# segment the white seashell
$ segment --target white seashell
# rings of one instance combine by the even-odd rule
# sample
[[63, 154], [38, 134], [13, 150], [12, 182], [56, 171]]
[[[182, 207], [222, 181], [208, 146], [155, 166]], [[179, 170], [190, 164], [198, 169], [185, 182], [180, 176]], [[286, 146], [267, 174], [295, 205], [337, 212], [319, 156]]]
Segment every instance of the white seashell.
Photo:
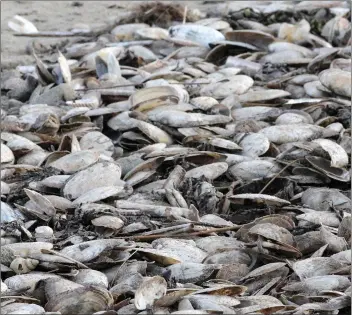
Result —
[[262, 134], [258, 133], [248, 133], [250, 134], [245, 134], [243, 138], [240, 140], [239, 145], [240, 145], [242, 149], [242, 153], [247, 156], [253, 157], [257, 157], [262, 155], [266, 153], [269, 149], [270, 145], [270, 142], [266, 136]]
[[155, 276], [150, 278], [145, 279], [141, 285], [138, 288], [135, 293], [134, 303], [135, 307], [139, 310], [144, 310], [149, 307], [153, 307], [154, 301], [160, 298], [166, 294], [167, 290], [167, 284], [164, 278], [159, 276]]
[[2, 313], [5, 314], [36, 314], [40, 315], [41, 314], [48, 314], [42, 306], [36, 304], [20, 303], [14, 302], [16, 303], [12, 303], [2, 306]]
[[17, 257], [11, 262], [10, 267], [16, 274], [23, 274], [28, 273], [35, 269], [39, 263], [39, 261], [35, 259]]
[[232, 94], [239, 94], [237, 95], [243, 94], [248, 91], [249, 88], [253, 86], [254, 82], [252, 78], [248, 76], [244, 75], [237, 75], [230, 77], [228, 82], [220, 82], [213, 84], [208, 85], [201, 88], [200, 93], [203, 96], [208, 96], [212, 97], [216, 99], [223, 99]]
[[52, 229], [50, 227], [46, 226], [40, 226], [35, 229], [35, 237], [37, 242], [52, 242], [54, 233]]
[[2, 142], [1, 144], [1, 165], [6, 164], [10, 164], [14, 163], [15, 159], [14, 155], [10, 148], [4, 144]]
[[193, 43], [198, 44], [205, 47], [209, 47], [209, 44], [215, 42], [225, 40], [225, 36], [221, 33], [213, 28], [201, 25], [193, 24], [184, 24], [170, 27], [168, 31], [170, 39], [172, 39], [189, 42]]
[[52, 167], [63, 171], [67, 174], [71, 174], [79, 171], [97, 162], [99, 158], [99, 153], [93, 151], [83, 150], [85, 151], [80, 151], [68, 154], [64, 156], [49, 164]]
[[321, 146], [321, 148], [329, 154], [331, 159], [331, 167], [337, 167], [335, 168], [345, 167], [348, 163], [349, 160], [346, 151], [339, 145], [335, 142], [332, 141], [328, 139], [316, 139], [311, 142], [316, 143]]
[[316, 139], [322, 136], [324, 128], [318, 126], [307, 124], [290, 124], [288, 125], [280, 125], [267, 127], [260, 130], [259, 132], [263, 134], [272, 142], [279, 144], [301, 141], [307, 141]]
[[58, 52], [59, 56], [58, 59], [58, 63], [59, 63], [62, 75], [63, 78], [65, 83], [70, 83], [72, 78], [70, 68], [67, 60], [63, 54], [59, 51]]
[[16, 15], [12, 18], [16, 21], [10, 20], [8, 23], [8, 27], [12, 29], [14, 31], [20, 33], [30, 34], [34, 33], [38, 33], [38, 29], [36, 28], [34, 24], [29, 21], [21, 16], [17, 15]]
[[93, 131], [84, 135], [81, 139], [79, 143], [82, 150], [91, 150], [101, 152], [105, 154], [103, 155], [107, 155], [111, 156], [114, 150], [114, 146], [113, 143], [110, 138], [109, 138], [102, 133], [98, 131]]
[[185, 178], [200, 178], [203, 176], [208, 179], [213, 180], [220, 176], [226, 172], [228, 168], [228, 164], [224, 162], [216, 162], [218, 163], [214, 163], [206, 165], [201, 166], [193, 169], [189, 171], [185, 174]]
[[165, 39], [168, 37], [168, 31], [162, 28], [156, 27], [148, 27], [150, 28], [144, 27], [146, 28], [140, 28], [135, 31], [135, 34], [142, 38], [143, 39], [164, 40]]
[[124, 227], [124, 222], [119, 218], [114, 216], [102, 215], [104, 216], [100, 216], [92, 220], [91, 221], [94, 226], [103, 227], [111, 229], [112, 229], [117, 231]]
[[77, 283], [86, 286], [93, 285], [100, 286], [106, 289], [108, 288], [108, 281], [107, 276], [103, 273], [99, 271], [90, 269], [83, 269], [79, 270], [78, 274], [74, 276], [72, 280]]
[[41, 280], [43, 280], [51, 278], [55, 278], [60, 279], [60, 277], [56, 275], [47, 273], [39, 272], [30, 272], [32, 273], [17, 275], [8, 278], [4, 281], [10, 290], [19, 291], [24, 290], [29, 287], [28, 293], [29, 293], [33, 292], [37, 283]]
[[319, 79], [323, 86], [324, 86], [335, 93], [346, 97], [351, 97], [351, 73], [347, 71], [345, 71], [338, 69], [329, 69], [322, 71], [319, 75]]
[[[94, 188], [102, 187], [107, 185], [112, 186], [122, 186], [123, 182], [120, 180], [121, 174], [121, 169], [119, 165], [111, 162], [99, 162], [77, 173], [70, 178], [66, 183], [63, 189], [63, 193], [64, 197], [71, 200], [76, 199], [90, 190]], [[87, 180], [94, 177], [94, 180]]]
[[270, 177], [277, 174], [281, 169], [278, 164], [270, 161], [264, 160], [253, 160], [251, 161], [245, 161], [234, 165], [229, 168], [229, 173], [236, 178], [240, 179], [244, 181], [250, 181], [256, 179], [267, 177]]

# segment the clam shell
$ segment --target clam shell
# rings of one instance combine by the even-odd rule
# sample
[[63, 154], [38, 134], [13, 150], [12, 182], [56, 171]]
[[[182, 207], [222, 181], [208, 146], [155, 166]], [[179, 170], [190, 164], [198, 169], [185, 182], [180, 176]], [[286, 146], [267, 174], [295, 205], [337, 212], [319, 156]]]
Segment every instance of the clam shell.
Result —
[[207, 265], [199, 263], [185, 262], [183, 263], [177, 263], [167, 267], [166, 270], [170, 271], [172, 277], [174, 277], [176, 281], [181, 283], [202, 282], [209, 278], [216, 268], [214, 265]]
[[249, 134], [245, 134], [243, 138], [239, 141], [239, 145], [241, 146], [243, 155], [251, 157], [256, 157], [260, 156], [264, 154], [269, 150], [270, 144], [269, 140], [268, 139], [265, 135], [257, 133], [247, 133]]
[[201, 25], [193, 24], [185, 24], [181, 25], [171, 26], [168, 31], [170, 38], [179, 41], [180, 43], [184, 41], [200, 45], [200, 46], [209, 47], [209, 44], [213, 42], [220, 41], [225, 39], [224, 35], [218, 31], [210, 27]]
[[[64, 197], [71, 200], [76, 199], [89, 191], [94, 188], [103, 187], [107, 185], [112, 186], [121, 186], [122, 181], [120, 179], [121, 173], [121, 169], [119, 165], [111, 162], [103, 161], [105, 162], [99, 162], [75, 174], [68, 179], [63, 189], [63, 193]], [[94, 181], [87, 180], [87, 178], [94, 178]]]
[[318, 138], [322, 136], [323, 132], [322, 128], [318, 126], [306, 124], [289, 124], [287, 125], [280, 125], [267, 127], [260, 130], [259, 132], [265, 135], [270, 141], [275, 143], [280, 144], [291, 142], [313, 140]]
[[148, 307], [153, 306], [155, 300], [159, 299], [166, 294], [167, 290], [167, 284], [164, 278], [159, 276], [155, 276], [145, 280], [143, 282], [137, 289], [135, 294], [134, 303], [135, 307], [139, 310], [144, 310]]
[[99, 153], [94, 151], [84, 150], [85, 151], [80, 151], [69, 154], [64, 156], [49, 164], [52, 167], [65, 172], [67, 174], [71, 174], [79, 171], [97, 162], [99, 158]]
[[334, 142], [328, 139], [316, 139], [311, 142], [316, 143], [321, 146], [321, 148], [325, 151], [327, 151], [330, 156], [331, 160], [331, 167], [339, 168], [342, 167], [346, 166], [348, 163], [348, 156], [346, 152], [341, 146]]
[[339, 95], [347, 97], [351, 97], [351, 76], [350, 72], [345, 71], [338, 69], [329, 69], [322, 71], [319, 75], [319, 79], [323, 86], [324, 86], [335, 93]]
[[289, 205], [290, 203], [289, 201], [282, 199], [278, 198], [274, 196], [262, 194], [236, 194], [238, 195], [229, 196], [228, 198], [231, 202], [236, 203], [243, 203], [244, 200], [250, 200], [255, 202], [259, 204], [263, 204], [277, 206]]
[[1, 144], [1, 164], [10, 164], [14, 163], [15, 158], [13, 153], [9, 147], [2, 143]]
[[98, 286], [102, 287], [106, 289], [108, 288], [108, 280], [105, 274], [101, 272], [96, 270], [86, 269], [83, 269], [79, 270], [78, 274], [74, 276], [72, 280], [77, 283], [86, 286], [95, 285], [93, 286]]
[[46, 313], [44, 308], [36, 304], [20, 303], [15, 303], [17, 302], [13, 303], [12, 303], [2, 306], [2, 310], [3, 314], [44, 314]]
[[213, 180], [220, 176], [227, 171], [228, 167], [228, 164], [224, 162], [216, 162], [218, 163], [214, 163], [198, 167], [186, 172], [185, 177], [186, 178], [199, 178], [203, 176], [208, 179]]
[[244, 181], [250, 181], [254, 179], [266, 177], [270, 177], [274, 175], [279, 172], [280, 172], [281, 168], [275, 163], [270, 161], [264, 160], [252, 160], [250, 161], [244, 161], [234, 165], [229, 168], [229, 172], [233, 177], [238, 178]]
[[91, 221], [94, 226], [109, 228], [115, 230], [119, 230], [123, 228], [124, 224], [124, 223], [120, 218], [112, 216], [106, 216], [100, 216], [92, 220]]
[[4, 282], [8, 287], [10, 290], [17, 291], [27, 290], [28, 293], [32, 292], [39, 281], [51, 278], [60, 279], [60, 277], [56, 275], [52, 274], [45, 273], [39, 272], [30, 272], [32, 273], [18, 275], [7, 278]]

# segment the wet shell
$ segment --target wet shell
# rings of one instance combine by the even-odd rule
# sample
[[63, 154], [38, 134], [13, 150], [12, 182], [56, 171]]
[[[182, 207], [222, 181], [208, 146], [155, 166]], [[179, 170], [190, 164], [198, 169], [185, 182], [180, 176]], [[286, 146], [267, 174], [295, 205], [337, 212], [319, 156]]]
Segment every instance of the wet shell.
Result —
[[144, 310], [148, 307], [153, 307], [154, 301], [160, 298], [166, 294], [167, 290], [167, 284], [164, 278], [159, 276], [155, 276], [145, 280], [143, 282], [137, 289], [135, 294], [134, 303], [135, 307], [139, 310]]

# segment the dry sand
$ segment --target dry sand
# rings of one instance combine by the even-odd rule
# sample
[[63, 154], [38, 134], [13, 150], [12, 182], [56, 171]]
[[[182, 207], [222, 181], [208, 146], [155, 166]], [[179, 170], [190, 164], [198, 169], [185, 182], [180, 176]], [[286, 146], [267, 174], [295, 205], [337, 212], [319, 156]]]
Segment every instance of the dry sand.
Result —
[[[33, 57], [26, 53], [26, 47], [31, 38], [27, 37], [19, 37], [13, 36], [14, 32], [7, 26], [8, 22], [13, 16], [17, 14], [22, 16], [35, 24], [39, 31], [63, 31], [68, 30], [78, 23], [83, 23], [92, 26], [105, 23], [105, 21], [114, 19], [122, 10], [126, 10], [136, 2], [118, 1], [79, 1], [83, 6], [73, 6], [74, 1], [7, 1], [1, 0], [1, 68], [10, 68], [20, 64], [24, 65], [33, 62]], [[37, 38], [36, 40], [45, 45], [51, 44], [63, 40], [63, 38]]]

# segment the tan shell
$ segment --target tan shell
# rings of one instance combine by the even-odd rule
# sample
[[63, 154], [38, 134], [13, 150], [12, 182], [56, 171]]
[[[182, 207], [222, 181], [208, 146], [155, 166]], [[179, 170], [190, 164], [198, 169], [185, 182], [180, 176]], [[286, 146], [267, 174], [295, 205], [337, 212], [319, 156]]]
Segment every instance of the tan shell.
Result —
[[110, 216], [104, 215], [106, 216], [100, 216], [92, 220], [91, 221], [94, 226], [98, 226], [107, 228], [115, 230], [119, 230], [124, 227], [124, 222], [119, 218], [118, 217]]

